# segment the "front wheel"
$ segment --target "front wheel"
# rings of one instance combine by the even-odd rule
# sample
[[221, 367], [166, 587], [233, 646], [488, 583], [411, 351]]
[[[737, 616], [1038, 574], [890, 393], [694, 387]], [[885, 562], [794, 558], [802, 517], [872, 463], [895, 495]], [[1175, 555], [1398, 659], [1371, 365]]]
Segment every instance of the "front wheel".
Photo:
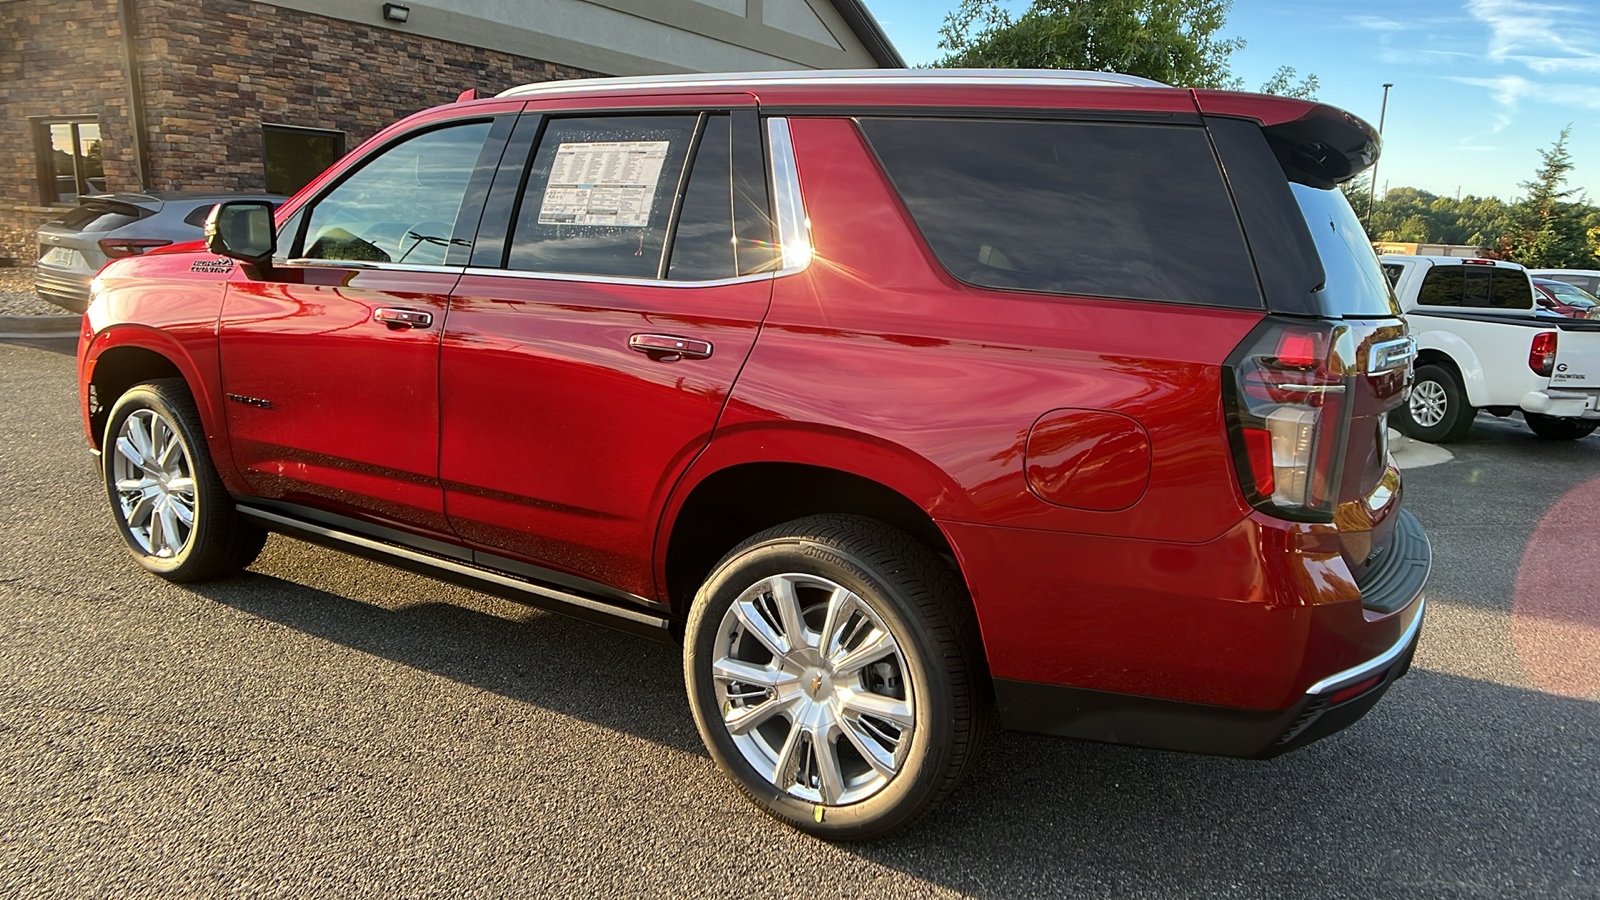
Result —
[[119, 531], [138, 562], [152, 572], [173, 582], [196, 582], [232, 574], [250, 564], [264, 545], [265, 532], [238, 514], [209, 457], [197, 409], [182, 379], [163, 379], [133, 386], [117, 400], [109, 416], [102, 448], [104, 482]]
[[1468, 404], [1465, 392], [1454, 372], [1443, 366], [1430, 364], [1417, 367], [1411, 391], [1407, 401], [1391, 418], [1397, 430], [1414, 439], [1432, 443], [1442, 443], [1460, 439], [1471, 429], [1477, 411]]
[[1600, 421], [1574, 418], [1564, 418], [1524, 412], [1524, 418], [1530, 429], [1541, 439], [1570, 441], [1580, 439], [1589, 435], [1600, 428]]
[[951, 792], [975, 756], [988, 720], [988, 695], [973, 613], [959, 582], [937, 556], [905, 534], [873, 520], [850, 516], [814, 516], [773, 528], [744, 542], [720, 562], [699, 592], [687, 622], [684, 657], [689, 698], [699, 731], [716, 762], [750, 800], [778, 819], [809, 833], [833, 839], [864, 839], [904, 826], [930, 810]]

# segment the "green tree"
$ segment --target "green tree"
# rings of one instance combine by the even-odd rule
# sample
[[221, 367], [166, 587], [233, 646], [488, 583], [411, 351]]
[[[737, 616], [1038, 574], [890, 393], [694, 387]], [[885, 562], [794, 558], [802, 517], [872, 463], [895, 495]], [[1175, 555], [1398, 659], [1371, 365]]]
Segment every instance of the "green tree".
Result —
[[1279, 67], [1271, 78], [1261, 86], [1258, 92], [1315, 101], [1320, 84], [1318, 77], [1314, 74], [1309, 73], [1298, 82], [1294, 81], [1298, 71], [1292, 66], [1285, 65]]
[[1119, 72], [1177, 85], [1212, 88], [1239, 88], [1241, 83], [1231, 75], [1229, 56], [1244, 45], [1243, 39], [1219, 37], [1217, 33], [1224, 25], [1232, 0], [1036, 0], [1016, 19], [995, 0], [962, 0], [961, 5], [947, 16], [938, 45], [948, 53], [935, 65], [946, 67], [1048, 68]]
[[1571, 125], [1563, 129], [1554, 145], [1549, 150], [1540, 150], [1541, 164], [1531, 180], [1520, 185], [1528, 194], [1515, 205], [1512, 216], [1513, 227], [1501, 239], [1502, 248], [1507, 258], [1533, 268], [1558, 268], [1588, 265], [1593, 258], [1584, 222], [1593, 208], [1579, 198], [1573, 201], [1578, 191], [1565, 187], [1573, 165], [1567, 145]]

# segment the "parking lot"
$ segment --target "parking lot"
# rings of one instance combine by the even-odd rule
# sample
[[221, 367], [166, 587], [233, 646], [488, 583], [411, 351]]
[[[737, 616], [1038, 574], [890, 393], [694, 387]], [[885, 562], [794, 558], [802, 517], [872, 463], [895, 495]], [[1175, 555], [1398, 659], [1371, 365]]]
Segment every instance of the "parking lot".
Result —
[[247, 576], [192, 588], [146, 576], [123, 552], [83, 443], [70, 343], [0, 341], [0, 693], [0, 893], [10, 896], [514, 896], [527, 895], [839, 897], [1600, 897], [1600, 641], [1600, 435], [1567, 444], [1537, 441], [1518, 420], [1482, 418], [1449, 462], [1407, 473], [1406, 502], [1429, 530], [1435, 553], [1428, 617], [1413, 670], [1368, 717], [1346, 732], [1271, 762], [1230, 760], [995, 733], [978, 772], [934, 816], [886, 841], [832, 846], [783, 829], [741, 799], [704, 753], [686, 707], [677, 650], [276, 537]]

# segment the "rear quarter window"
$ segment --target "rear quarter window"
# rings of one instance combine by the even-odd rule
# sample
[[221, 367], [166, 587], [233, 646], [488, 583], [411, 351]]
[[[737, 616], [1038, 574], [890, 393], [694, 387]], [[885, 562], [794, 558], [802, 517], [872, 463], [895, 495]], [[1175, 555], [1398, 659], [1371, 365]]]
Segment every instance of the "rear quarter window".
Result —
[[1531, 284], [1525, 273], [1519, 270], [1488, 266], [1444, 265], [1435, 266], [1428, 271], [1419, 290], [1418, 304], [1426, 306], [1488, 309], [1529, 309], [1534, 305]]
[[867, 118], [859, 126], [939, 262], [953, 277], [977, 287], [1260, 309], [1264, 304], [1236, 214], [1205, 131], [1199, 127], [1141, 124], [977, 119]]

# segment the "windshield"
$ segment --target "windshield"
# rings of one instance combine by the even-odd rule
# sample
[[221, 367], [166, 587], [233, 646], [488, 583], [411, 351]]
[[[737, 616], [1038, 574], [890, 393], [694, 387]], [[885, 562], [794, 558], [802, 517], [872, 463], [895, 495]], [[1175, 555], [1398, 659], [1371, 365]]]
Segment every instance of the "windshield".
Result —
[[1400, 311], [1388, 281], [1384, 276], [1366, 233], [1341, 192], [1337, 189], [1323, 190], [1292, 182], [1290, 186], [1308, 225], [1326, 273], [1326, 280], [1321, 295], [1324, 307], [1330, 315], [1346, 317], [1375, 317], [1398, 316]]
[[1563, 303], [1577, 308], [1590, 309], [1600, 304], [1600, 300], [1579, 288], [1559, 282], [1549, 282], [1541, 285], [1544, 289], [1552, 294]]

